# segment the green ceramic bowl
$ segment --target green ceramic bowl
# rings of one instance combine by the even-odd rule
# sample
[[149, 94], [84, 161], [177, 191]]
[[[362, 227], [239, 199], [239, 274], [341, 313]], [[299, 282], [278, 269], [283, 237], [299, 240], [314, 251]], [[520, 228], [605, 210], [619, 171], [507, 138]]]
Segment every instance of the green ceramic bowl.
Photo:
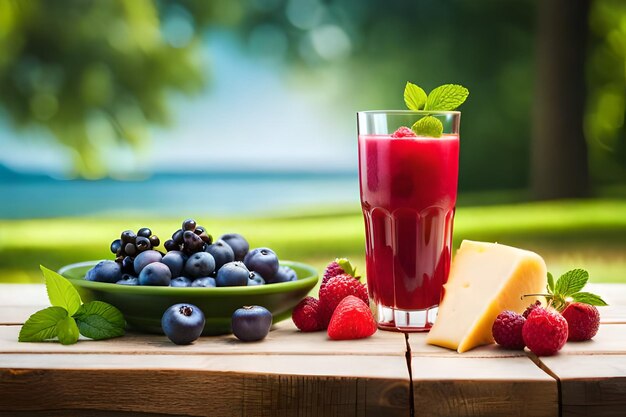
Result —
[[79, 292], [84, 302], [99, 300], [112, 304], [122, 312], [130, 328], [142, 332], [163, 334], [160, 323], [164, 311], [175, 303], [190, 303], [196, 305], [204, 312], [206, 319], [203, 335], [215, 335], [231, 333], [231, 314], [237, 309], [245, 305], [260, 305], [272, 312], [274, 324], [291, 316], [291, 311], [308, 293], [316, 284], [318, 280], [317, 270], [310, 266], [299, 262], [281, 261], [281, 265], [289, 266], [297, 272], [298, 280], [290, 282], [247, 287], [193, 288], [164, 287], [154, 286], [130, 286], [88, 281], [84, 279], [85, 273], [99, 261], [89, 261], [65, 266], [59, 270], [60, 274], [69, 279]]

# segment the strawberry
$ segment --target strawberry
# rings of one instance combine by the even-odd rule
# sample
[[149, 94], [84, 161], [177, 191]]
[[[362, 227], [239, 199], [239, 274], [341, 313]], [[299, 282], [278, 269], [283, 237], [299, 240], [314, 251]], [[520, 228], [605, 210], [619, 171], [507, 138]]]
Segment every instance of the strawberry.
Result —
[[526, 320], [524, 316], [508, 310], [499, 314], [495, 320], [492, 327], [492, 333], [496, 343], [507, 349], [522, 350], [524, 349], [525, 345], [522, 334], [522, 329]]
[[330, 338], [336, 340], [345, 340], [365, 338], [374, 334], [378, 328], [372, 313], [368, 305], [361, 299], [350, 294], [342, 300], [335, 309], [329, 324], [327, 333]]
[[293, 310], [292, 315], [292, 319], [297, 328], [304, 332], [312, 332], [324, 329], [320, 322], [319, 305], [318, 300], [307, 295]]
[[595, 336], [598, 331], [600, 322], [600, 315], [597, 308], [595, 306], [578, 302], [573, 302], [568, 304], [564, 311], [563, 310], [562, 315], [567, 321], [569, 330], [568, 335], [568, 341], [582, 341], [589, 340]]
[[529, 315], [524, 324], [522, 330], [522, 334], [525, 345], [534, 353], [539, 356], [548, 356], [553, 355], [561, 349], [567, 340], [568, 336], [568, 323], [557, 311], [540, 307], [536, 307]]
[[[332, 277], [343, 274], [347, 274], [356, 277], [356, 268], [352, 267], [352, 266], [348, 259], [344, 258], [337, 258], [326, 267], [322, 280], [320, 288], [325, 286], [328, 280]], [[359, 279], [359, 277], [356, 278]]]
[[327, 282], [325, 286], [320, 287], [319, 296], [320, 320], [323, 326], [327, 326], [335, 309], [344, 298], [350, 295], [358, 296], [367, 306], [369, 303], [367, 288], [363, 284], [350, 275], [346, 274], [343, 274], [330, 278]]

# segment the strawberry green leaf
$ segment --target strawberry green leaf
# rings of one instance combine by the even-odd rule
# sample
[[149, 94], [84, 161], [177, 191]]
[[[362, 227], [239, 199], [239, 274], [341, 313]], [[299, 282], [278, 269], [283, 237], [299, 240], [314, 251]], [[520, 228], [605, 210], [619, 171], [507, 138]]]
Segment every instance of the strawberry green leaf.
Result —
[[608, 304], [598, 295], [586, 292], [578, 292], [570, 296], [574, 301], [591, 305], [596, 306], [607, 306]]
[[406, 105], [408, 109], [418, 111], [423, 109], [426, 103], [427, 96], [424, 90], [418, 86], [412, 83], [407, 82], [404, 92], [404, 100]]
[[433, 89], [430, 93], [427, 98], [424, 110], [441, 111], [448, 111], [453, 110], [460, 106], [467, 98], [469, 94], [468, 89], [460, 85], [450, 84], [446, 84]]
[[549, 271], [547, 274], [547, 289], [549, 293], [553, 293], [554, 291], [554, 280], [553, 276]]
[[18, 342], [40, 342], [51, 339], [57, 336], [57, 324], [68, 316], [68, 312], [64, 308], [56, 306], [51, 306], [32, 314], [21, 328], [18, 338]]
[[411, 128], [418, 136], [422, 136], [438, 138], [442, 136], [443, 130], [443, 126], [442, 122], [438, 119], [432, 116], [425, 116], [414, 123]]
[[580, 269], [576, 269], [568, 271], [564, 274], [557, 280], [554, 293], [562, 295], [564, 297], [570, 296], [580, 291], [584, 287], [587, 282], [589, 278], [589, 274], [586, 270]]
[[41, 265], [39, 266], [44, 276], [47, 291], [49, 299], [52, 305], [64, 308], [71, 316], [77, 311], [81, 304], [81, 300], [77, 291], [71, 283], [65, 278], [59, 274]]
[[79, 330], [77, 326], [76, 322], [74, 318], [70, 316], [66, 316], [58, 322], [56, 327], [57, 335], [59, 342], [65, 345], [73, 344], [77, 342], [79, 337]]

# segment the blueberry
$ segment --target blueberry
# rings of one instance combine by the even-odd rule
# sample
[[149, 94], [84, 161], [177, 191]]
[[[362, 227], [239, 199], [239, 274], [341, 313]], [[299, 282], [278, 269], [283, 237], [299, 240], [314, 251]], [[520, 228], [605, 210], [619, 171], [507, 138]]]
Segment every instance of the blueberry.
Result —
[[149, 241], [152, 247], [156, 247], [160, 245], [160, 240], [157, 235], [153, 235], [149, 237]]
[[178, 244], [173, 240], [172, 239], [165, 241], [164, 246], [164, 247], [166, 250], [167, 251], [178, 251], [181, 249], [180, 244]]
[[182, 226], [182, 230], [184, 231], [188, 230], [193, 231], [196, 229], [197, 224], [195, 220], [193, 219], [187, 219], [183, 221]]
[[149, 264], [162, 261], [162, 255], [158, 251], [152, 250], [147, 250], [142, 252], [135, 257], [133, 264], [135, 273], [140, 274], [143, 269]]
[[136, 237], [137, 237], [135, 233], [131, 230], [127, 230], [121, 233], [121, 242], [125, 244], [130, 243], [135, 243]]
[[88, 271], [85, 277], [86, 280], [93, 281], [108, 283], [115, 283], [122, 279], [122, 270], [121, 266], [117, 262], [109, 260], [101, 261]]
[[244, 259], [244, 263], [249, 270], [259, 272], [267, 282], [271, 282], [278, 270], [279, 266], [277, 255], [269, 248], [256, 248], [249, 252]]
[[233, 313], [231, 321], [232, 330], [235, 336], [240, 340], [245, 342], [258, 341], [266, 337], [272, 324], [272, 315], [266, 308], [259, 306], [245, 306], [238, 309]]
[[219, 238], [224, 241], [232, 248], [235, 255], [235, 261], [243, 261], [245, 257], [249, 250], [249, 244], [245, 238], [241, 235], [236, 233], [231, 233], [229, 234], [225, 234]]
[[205, 251], [209, 253], [214, 257], [216, 264], [216, 270], [218, 270], [224, 265], [235, 260], [235, 256], [232, 248], [225, 242], [221, 240], [219, 240], [214, 243], [206, 247]]
[[204, 241], [197, 235], [193, 231], [187, 230], [183, 234], [183, 238], [185, 250], [188, 253], [194, 253], [199, 252], [203, 250], [205, 245]]
[[162, 258], [161, 262], [165, 264], [169, 267], [173, 277], [177, 277], [180, 276], [183, 270], [186, 259], [186, 256], [180, 251], [171, 251], [166, 254]]
[[169, 286], [171, 282], [171, 273], [169, 269], [165, 264], [158, 262], [153, 262], [144, 267], [141, 271], [139, 275], [139, 285], [158, 286]]
[[150, 229], [146, 227], [139, 229], [137, 233], [137, 236], [148, 238], [152, 235], [152, 233], [151, 229]]
[[199, 252], [190, 256], [185, 265], [184, 269], [185, 275], [191, 278], [195, 278], [209, 276], [215, 269], [215, 261], [212, 255], [206, 252]]
[[177, 244], [182, 244], [183, 242], [183, 231], [182, 229], [178, 229], [177, 231], [173, 233], [172, 238], [173, 241]]
[[265, 281], [269, 284], [286, 282], [293, 281], [297, 280], [297, 275], [295, 271], [291, 268], [287, 266], [280, 266], [278, 271], [274, 277], [273, 276], [272, 280]]
[[135, 256], [137, 252], [137, 249], [134, 243], [126, 243], [124, 247], [124, 251], [127, 255], [131, 256]]
[[139, 281], [138, 277], [128, 274], [122, 274], [122, 279], [116, 282], [117, 284], [124, 285], [136, 286], [139, 285]]
[[217, 271], [216, 282], [218, 287], [237, 286], [247, 286], [250, 278], [250, 272], [242, 262], [235, 261], [226, 264]]
[[113, 254], [118, 254], [119, 251], [120, 253], [122, 246], [121, 239], [117, 239], [113, 241], [110, 246], [110, 249]]
[[196, 306], [191, 304], [175, 304], [167, 309], [162, 316], [161, 323], [162, 329], [166, 336], [174, 343], [180, 345], [189, 344], [198, 339], [204, 329], [205, 321], [204, 313]]
[[136, 239], [135, 247], [136, 246], [138, 252], [142, 252], [147, 250], [151, 248], [151, 244], [149, 239], [145, 237], [139, 236]]
[[130, 273], [134, 273], [134, 259], [130, 256], [125, 256], [122, 261], [122, 268], [123, 272]]
[[248, 282], [248, 286], [254, 286], [267, 284], [266, 283], [264, 279], [258, 272], [252, 271], [250, 274], [250, 278]]
[[212, 277], [202, 277], [196, 279], [192, 281], [191, 286], [192, 287], [216, 287], [216, 280]]
[[182, 276], [178, 276], [178, 277], [171, 279], [170, 287], [190, 287], [192, 282], [189, 278]]

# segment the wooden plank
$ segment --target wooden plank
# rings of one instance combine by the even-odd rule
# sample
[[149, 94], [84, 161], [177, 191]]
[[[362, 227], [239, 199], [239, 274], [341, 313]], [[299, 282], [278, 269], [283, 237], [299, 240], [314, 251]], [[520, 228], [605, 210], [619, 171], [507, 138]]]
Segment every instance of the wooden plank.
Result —
[[626, 355], [589, 355], [559, 354], [555, 356], [536, 358], [537, 362], [545, 369], [559, 378], [560, 382], [562, 409], [562, 417], [624, 417], [626, 413]]
[[414, 400], [416, 415], [437, 416], [516, 416], [523, 417], [538, 416], [553, 417], [558, 415], [558, 391], [556, 381], [536, 366], [529, 358], [521, 357], [496, 358], [492, 357], [472, 358], [457, 354], [455, 357], [413, 356], [411, 364]]
[[407, 349], [403, 333], [378, 331], [370, 338], [348, 341], [335, 341], [328, 339], [326, 332], [303, 333], [297, 330], [290, 319], [277, 324], [264, 341], [253, 343], [242, 343], [232, 335], [212, 337], [202, 337], [192, 344], [187, 346], [174, 345], [165, 336], [130, 333], [120, 338], [99, 341], [81, 340], [77, 344], [66, 346], [54, 342], [38, 343], [19, 343], [17, 339], [21, 326], [0, 326], [0, 353], [107, 353], [130, 354], [162, 354], [187, 355], [209, 354], [214, 355], [237, 355], [241, 354], [262, 355], [302, 355], [306, 354], [395, 356], [403, 358]]
[[411, 353], [414, 356], [440, 356], [474, 358], [524, 357], [527, 355], [522, 351], [510, 350], [503, 349], [494, 344], [481, 346], [464, 353], [460, 354], [453, 350], [437, 346], [429, 345], [424, 341], [428, 333], [410, 333], [408, 339], [410, 343]]
[[621, 354], [626, 355], [626, 324], [601, 324], [597, 334], [592, 340], [581, 342], [567, 342], [563, 348], [558, 355], [580, 355]]
[[260, 357], [256, 355], [214, 356], [128, 355], [18, 354], [0, 355], [0, 410], [10, 413], [14, 410], [42, 412], [49, 410], [63, 410], [65, 415], [85, 415], [85, 410], [194, 416], [363, 416], [367, 415], [406, 416], [409, 404], [409, 381], [403, 357], [298, 355]]

